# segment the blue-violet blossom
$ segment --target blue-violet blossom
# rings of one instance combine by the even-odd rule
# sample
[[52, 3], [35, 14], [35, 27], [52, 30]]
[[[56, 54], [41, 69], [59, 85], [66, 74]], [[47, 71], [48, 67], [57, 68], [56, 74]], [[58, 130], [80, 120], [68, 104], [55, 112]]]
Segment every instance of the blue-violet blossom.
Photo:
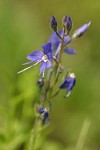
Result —
[[36, 63], [18, 72], [19, 73], [20, 73], [28, 69], [29, 69], [34, 66], [40, 63], [41, 63], [40, 70], [40, 74], [44, 72], [46, 69], [51, 67], [52, 55], [52, 45], [50, 42], [46, 43], [46, 44], [42, 46], [42, 49], [45, 51], [43, 52], [39, 50], [33, 51], [29, 56], [28, 54], [27, 59], [28, 59], [31, 61], [22, 65], [24, 65], [29, 64], [33, 62], [37, 62]]

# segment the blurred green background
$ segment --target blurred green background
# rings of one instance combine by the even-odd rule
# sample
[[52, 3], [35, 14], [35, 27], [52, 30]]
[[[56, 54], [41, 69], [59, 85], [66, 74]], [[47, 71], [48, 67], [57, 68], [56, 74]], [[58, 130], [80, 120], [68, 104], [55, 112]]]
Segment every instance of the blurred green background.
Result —
[[[73, 23], [73, 27], [72, 32], [79, 27], [89, 21], [93, 22], [92, 23], [88, 31], [82, 38], [78, 39], [71, 44], [77, 51], [77, 56], [68, 56], [70, 55], [63, 56], [63, 61], [66, 66], [72, 68], [72, 71], [75, 72], [77, 79], [77, 83], [73, 91], [68, 100], [63, 99], [64, 91], [60, 92], [59, 96], [56, 97], [50, 117], [51, 117], [51, 124], [43, 131], [42, 135], [39, 139], [37, 144], [38, 150], [82, 150], [80, 149], [89, 150], [100, 150], [100, 84], [100, 23], [100, 0], [86, 0], [82, 1], [78, 0], [75, 1], [71, 0], [70, 1], [64, 0], [42, 0], [44, 1], [36, 0], [1, 0], [0, 3], [0, 150], [27, 150], [29, 140], [32, 127], [34, 120], [35, 113], [34, 112], [34, 105], [39, 99], [38, 89], [35, 84], [39, 76], [38, 75], [39, 68], [34, 66], [34, 68], [19, 75], [16, 74], [22, 68], [21, 64], [27, 61], [26, 58], [27, 55], [34, 50], [40, 49], [43, 44], [48, 41], [49, 37], [52, 32], [49, 26], [50, 17], [53, 15], [55, 16], [57, 20], [59, 25], [59, 30], [62, 27], [61, 22], [63, 16], [68, 15], [72, 17]], [[46, 133], [48, 136], [44, 138]]]

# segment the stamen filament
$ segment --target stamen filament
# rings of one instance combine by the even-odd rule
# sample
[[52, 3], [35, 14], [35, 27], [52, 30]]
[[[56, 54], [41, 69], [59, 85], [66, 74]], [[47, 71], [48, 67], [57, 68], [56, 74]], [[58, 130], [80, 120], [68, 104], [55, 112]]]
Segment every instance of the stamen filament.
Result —
[[27, 70], [40, 63], [41, 62], [43, 61], [38, 61], [40, 62], [37, 62], [34, 64], [18, 72], [18, 74], [19, 74]]
[[26, 65], [32, 63], [32, 61], [24, 63], [21, 65]]

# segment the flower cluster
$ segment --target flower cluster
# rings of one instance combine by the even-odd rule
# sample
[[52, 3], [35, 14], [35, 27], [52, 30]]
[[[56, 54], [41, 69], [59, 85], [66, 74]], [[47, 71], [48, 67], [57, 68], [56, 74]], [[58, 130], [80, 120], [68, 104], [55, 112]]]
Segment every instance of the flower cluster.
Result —
[[[40, 103], [40, 107], [38, 107], [38, 112], [42, 118], [42, 124], [45, 124], [47, 119], [49, 118], [49, 114], [52, 103], [52, 99], [56, 96], [57, 96], [59, 92], [63, 89], [67, 89], [66, 90], [65, 98], [68, 98], [74, 87], [76, 82], [76, 78], [74, 73], [69, 72], [68, 69], [64, 68], [63, 65], [62, 58], [62, 54], [65, 53], [71, 55], [75, 55], [76, 53], [76, 51], [71, 47], [69, 45], [73, 40], [82, 36], [83, 36], [89, 27], [91, 22], [85, 24], [73, 32], [72, 36], [70, 33], [70, 32], [72, 29], [72, 20], [70, 16], [64, 16], [62, 20], [62, 30], [58, 30], [58, 24], [56, 19], [53, 15], [50, 20], [50, 26], [53, 31], [53, 32], [50, 36], [49, 40], [42, 46], [42, 51], [40, 50], [36, 50], [27, 56], [27, 60], [28, 58], [29, 62], [23, 64], [23, 65], [27, 65], [31, 64], [31, 65], [20, 71], [17, 73], [20, 73], [29, 69], [38, 64], [40, 64], [40, 77], [37, 82], [37, 85], [39, 85], [39, 90], [41, 97]], [[58, 82], [59, 78], [59, 76], [61, 76], [65, 79], [61, 85], [58, 85], [58, 89], [54, 90], [55, 86]], [[47, 109], [48, 107], [49, 105], [49, 109]], [[65, 77], [64, 75], [65, 73]]]

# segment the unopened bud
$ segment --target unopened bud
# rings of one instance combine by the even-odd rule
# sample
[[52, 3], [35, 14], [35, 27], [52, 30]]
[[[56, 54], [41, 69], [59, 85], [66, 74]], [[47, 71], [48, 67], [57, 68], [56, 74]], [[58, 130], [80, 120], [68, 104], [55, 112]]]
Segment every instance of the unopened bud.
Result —
[[75, 31], [72, 36], [72, 39], [80, 37], [86, 32], [89, 27], [91, 23], [90, 21], [89, 23], [85, 24]]
[[38, 84], [40, 88], [42, 88], [44, 84], [44, 79], [43, 78], [39, 78], [37, 82], [37, 86]]
[[69, 33], [72, 27], [72, 21], [70, 17], [71, 16], [64, 16], [63, 21], [63, 26], [66, 30], [67, 28], [68, 33]]
[[76, 81], [75, 74], [74, 73], [70, 73], [69, 76], [68, 74], [65, 80], [60, 86], [59, 88], [62, 89], [67, 89], [67, 98], [69, 96], [72, 90], [75, 85]]
[[52, 29], [52, 30], [56, 32], [57, 30], [57, 22], [54, 16], [52, 16], [50, 20], [50, 25]]

